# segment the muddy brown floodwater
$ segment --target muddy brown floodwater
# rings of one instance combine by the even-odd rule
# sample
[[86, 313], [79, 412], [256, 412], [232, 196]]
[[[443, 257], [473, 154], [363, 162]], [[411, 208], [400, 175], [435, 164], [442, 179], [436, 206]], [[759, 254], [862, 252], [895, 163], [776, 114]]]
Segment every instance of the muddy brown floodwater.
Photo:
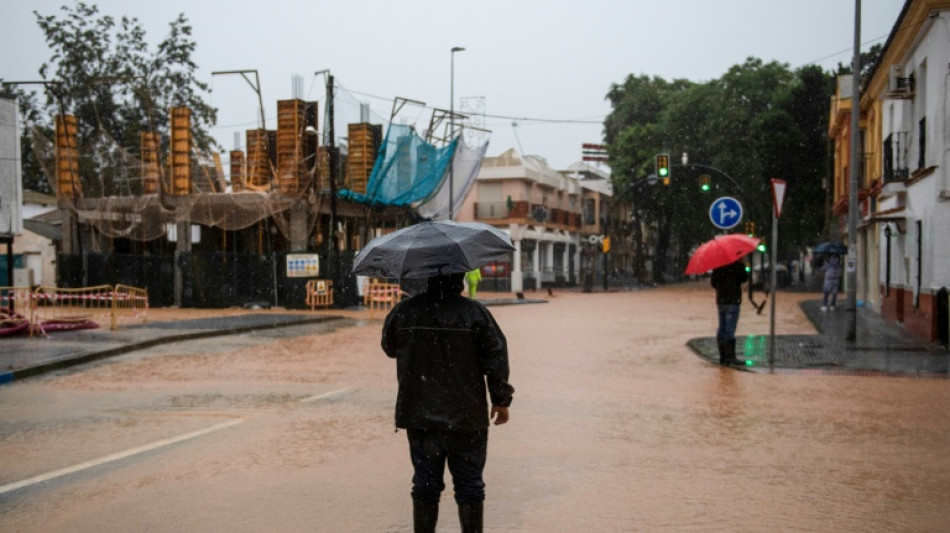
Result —
[[[491, 307], [509, 340], [514, 399], [509, 424], [490, 430], [485, 528], [489, 532], [764, 531], [947, 531], [950, 518], [950, 384], [947, 380], [810, 374], [758, 374], [715, 367], [695, 356], [685, 344], [690, 338], [714, 336], [716, 321], [713, 294], [703, 282], [633, 292], [556, 294], [546, 304]], [[0, 531], [234, 531], [411, 532], [410, 468], [405, 434], [392, 429], [396, 367], [378, 348], [382, 318], [350, 312], [341, 327], [311, 326], [169, 345], [68, 372], [0, 387], [0, 455], [9, 465], [0, 470]], [[779, 294], [776, 321], [778, 335], [814, 332], [796, 303], [815, 294]], [[4, 492], [11, 484], [124, 452], [130, 455]], [[737, 334], [768, 334], [769, 318], [745, 306]], [[444, 495], [439, 532], [459, 531], [450, 487]]]

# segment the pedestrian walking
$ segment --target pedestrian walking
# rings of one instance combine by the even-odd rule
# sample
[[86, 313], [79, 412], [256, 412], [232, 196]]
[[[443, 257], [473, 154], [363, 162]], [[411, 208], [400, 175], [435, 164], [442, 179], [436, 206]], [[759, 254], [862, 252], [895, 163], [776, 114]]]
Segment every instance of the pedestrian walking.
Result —
[[711, 285], [715, 288], [719, 323], [716, 338], [720, 356], [720, 365], [733, 365], [742, 363], [736, 357], [736, 346], [735, 333], [739, 318], [742, 296], [742, 284], [749, 280], [743, 261], [739, 260], [714, 269], [711, 276]]
[[474, 269], [466, 273], [466, 280], [468, 284], [468, 291], [470, 299], [475, 299], [476, 297], [478, 286], [482, 278], [480, 271], [480, 269]]
[[[398, 390], [395, 411], [395, 426], [406, 430], [414, 472], [412, 480], [413, 520], [415, 532], [435, 532], [441, 494], [444, 489], [444, 468], [447, 463], [452, 477], [462, 532], [482, 532], [485, 485], [482, 475], [487, 455], [488, 428], [492, 419], [496, 426], [507, 422], [514, 389], [508, 382], [509, 370], [506, 339], [492, 315], [482, 303], [462, 297], [463, 273], [428, 278], [426, 291], [398, 303], [386, 318], [383, 328], [381, 345], [385, 353], [397, 362]], [[485, 395], [491, 398], [490, 409]]]
[[824, 277], [823, 286], [823, 303], [820, 311], [835, 310], [836, 301], [842, 272], [841, 262], [838, 255], [832, 255], [827, 259], [822, 267]]

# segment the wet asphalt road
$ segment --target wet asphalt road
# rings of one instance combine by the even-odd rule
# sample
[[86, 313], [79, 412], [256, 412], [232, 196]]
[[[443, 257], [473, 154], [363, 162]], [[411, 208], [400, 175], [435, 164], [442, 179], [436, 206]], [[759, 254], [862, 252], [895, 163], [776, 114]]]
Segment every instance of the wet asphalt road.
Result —
[[[559, 294], [547, 304], [491, 308], [511, 344], [512, 383], [517, 388], [509, 424], [490, 430], [485, 531], [942, 531], [950, 520], [950, 418], [947, 380], [811, 375], [765, 375], [719, 368], [694, 355], [685, 342], [716, 329], [711, 292], [691, 285], [635, 293]], [[166, 345], [0, 387], [0, 531], [411, 531], [410, 468], [404, 432], [393, 432], [392, 407], [395, 395], [394, 365], [379, 349], [380, 318], [305, 325]], [[791, 298], [778, 301], [780, 333], [810, 333], [812, 328]], [[747, 313], [740, 319], [739, 335], [767, 332], [768, 318]], [[450, 488], [444, 496], [439, 531], [458, 531]]]

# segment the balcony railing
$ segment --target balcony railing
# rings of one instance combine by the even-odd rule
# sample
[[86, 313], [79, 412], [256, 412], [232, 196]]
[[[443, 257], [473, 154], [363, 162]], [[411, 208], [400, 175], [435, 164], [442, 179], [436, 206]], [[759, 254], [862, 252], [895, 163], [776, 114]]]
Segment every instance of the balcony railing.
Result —
[[511, 219], [522, 220], [526, 222], [550, 224], [574, 229], [581, 228], [581, 214], [557, 208], [550, 208], [542, 204], [535, 204], [525, 201], [516, 202], [479, 202], [475, 204], [475, 215], [477, 220], [498, 220]]
[[506, 219], [510, 217], [510, 211], [507, 202], [479, 202], [475, 204], [476, 219], [481, 220], [489, 220]]
[[910, 132], [892, 132], [883, 142], [883, 174], [882, 178], [884, 184], [900, 182], [906, 181], [909, 176], [909, 170], [907, 166], [907, 140]]

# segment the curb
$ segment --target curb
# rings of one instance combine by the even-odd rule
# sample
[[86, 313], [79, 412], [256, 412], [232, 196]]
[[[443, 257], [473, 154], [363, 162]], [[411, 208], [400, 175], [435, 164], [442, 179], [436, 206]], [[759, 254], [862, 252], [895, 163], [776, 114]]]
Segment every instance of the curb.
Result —
[[219, 336], [239, 334], [251, 331], [273, 329], [290, 326], [331, 321], [344, 319], [346, 317], [331, 315], [316, 317], [305, 317], [295, 320], [247, 325], [227, 328], [198, 330], [190, 333], [183, 333], [157, 337], [143, 341], [131, 343], [118, 347], [68, 358], [31, 367], [0, 373], [0, 385], [50, 372], [84, 364], [95, 361], [163, 344]]

